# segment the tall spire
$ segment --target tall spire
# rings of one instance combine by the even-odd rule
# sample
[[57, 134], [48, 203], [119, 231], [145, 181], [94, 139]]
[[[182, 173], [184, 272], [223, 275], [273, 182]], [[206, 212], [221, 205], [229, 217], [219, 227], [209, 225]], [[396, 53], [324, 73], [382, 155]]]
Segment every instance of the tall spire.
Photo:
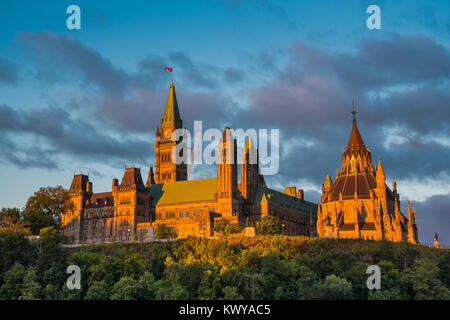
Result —
[[348, 149], [352, 147], [365, 147], [365, 145], [358, 129], [357, 124], [356, 116], [357, 112], [354, 105], [354, 99], [352, 102], [353, 106], [353, 110], [351, 113], [353, 116], [353, 121], [352, 119], [353, 124], [351, 133], [348, 141], [347, 148]]
[[169, 91], [165, 109], [163, 117], [161, 121], [161, 125], [168, 124], [173, 124], [173, 123], [177, 126], [181, 127], [182, 126], [182, 122], [179, 110], [176, 96], [174, 84], [172, 83], [169, 89]]
[[377, 178], [383, 178], [384, 181], [385, 176], [384, 171], [382, 166], [380, 157], [378, 157], [378, 162], [376, 170], [376, 174]]
[[354, 98], [353, 96], [352, 101], [353, 111], [351, 113], [353, 116], [353, 122], [356, 122], [356, 117], [357, 111], [355, 109], [355, 105]]

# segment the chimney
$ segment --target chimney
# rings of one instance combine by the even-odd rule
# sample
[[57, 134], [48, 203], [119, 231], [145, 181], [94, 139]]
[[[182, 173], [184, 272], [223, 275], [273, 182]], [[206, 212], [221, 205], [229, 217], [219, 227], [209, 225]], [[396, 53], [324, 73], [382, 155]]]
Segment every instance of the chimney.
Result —
[[92, 193], [92, 188], [93, 190], [92, 183], [93, 182], [88, 182], [86, 185], [86, 192], [91, 193]]
[[287, 186], [286, 188], [285, 186], [284, 193], [289, 195], [293, 197], [296, 197], [296, 187], [294, 186]]
[[298, 199], [302, 200], [303, 202], [304, 200], [304, 193], [303, 189], [299, 189], [298, 192]]

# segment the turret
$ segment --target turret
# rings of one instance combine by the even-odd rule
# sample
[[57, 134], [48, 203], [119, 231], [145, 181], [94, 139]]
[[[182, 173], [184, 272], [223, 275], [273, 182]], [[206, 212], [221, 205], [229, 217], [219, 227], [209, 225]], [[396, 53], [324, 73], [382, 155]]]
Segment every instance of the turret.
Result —
[[438, 240], [438, 235], [439, 234], [435, 233], [433, 246], [436, 248], [440, 248], [440, 244]]
[[[180, 114], [175, 91], [175, 86], [171, 83], [163, 116], [161, 119], [161, 128], [157, 127], [156, 133], [155, 158], [155, 182], [160, 183], [180, 181], [187, 179], [187, 164], [184, 162], [180, 163], [176, 163], [175, 159], [172, 159], [172, 152], [176, 145], [181, 142], [182, 138], [181, 137], [177, 140], [173, 139], [172, 136], [175, 130], [181, 129], [183, 123]], [[187, 155], [179, 155], [183, 157]]]
[[383, 168], [381, 162], [380, 158], [378, 158], [378, 164], [376, 170], [376, 176], [377, 190], [378, 196], [380, 199], [384, 199], [386, 196], [386, 180]]
[[398, 201], [399, 200], [395, 199], [395, 203], [394, 220], [394, 241], [398, 241], [396, 242], [402, 241], [402, 240], [401, 219], [401, 217], [400, 219], [401, 213], [399, 207]]
[[241, 192], [243, 197], [248, 201], [252, 202], [255, 196], [258, 184], [259, 176], [259, 168], [258, 153], [256, 148], [251, 138], [248, 138], [245, 145], [241, 155]]
[[413, 221], [410, 202], [408, 200], [408, 221], [407, 225], [408, 231], [408, 242], [413, 243], [415, 244], [416, 242], [414, 234]]
[[229, 127], [226, 127], [220, 140], [218, 148], [219, 148], [218, 156], [219, 160], [218, 167], [218, 198], [236, 198], [237, 194], [237, 160], [236, 151], [237, 147], [236, 142], [232, 135]]
[[145, 186], [148, 187], [151, 185], [155, 184], [154, 174], [153, 172], [153, 168], [154, 167], [150, 166], [150, 169], [149, 169], [147, 181]]

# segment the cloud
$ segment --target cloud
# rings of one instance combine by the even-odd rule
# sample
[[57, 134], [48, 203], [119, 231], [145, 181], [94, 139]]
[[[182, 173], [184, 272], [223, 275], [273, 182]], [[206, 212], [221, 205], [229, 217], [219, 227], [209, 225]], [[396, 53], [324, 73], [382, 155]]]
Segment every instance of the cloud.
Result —
[[[187, 88], [183, 86], [177, 92], [181, 113], [187, 127], [191, 126], [193, 120], [203, 120], [205, 126], [217, 127], [233, 114], [226, 109], [234, 104], [233, 100], [219, 93], [203, 90], [212, 84], [217, 85], [227, 68], [217, 68], [196, 63], [184, 54], [176, 53], [170, 55], [166, 58], [155, 55], [150, 55], [136, 63], [138, 68], [137, 72], [126, 71], [112, 64], [109, 60], [93, 49], [68, 36], [57, 35], [50, 32], [21, 32], [17, 36], [28, 59], [29, 66], [34, 70], [40, 85], [43, 100], [39, 107], [0, 105], [0, 131], [5, 150], [1, 160], [23, 167], [56, 167], [56, 161], [46, 156], [49, 151], [55, 157], [68, 155], [114, 165], [133, 162], [148, 163], [153, 152], [149, 147], [152, 143], [156, 128], [163, 114], [167, 96], [169, 74], [163, 71], [163, 67], [177, 61], [183, 81], [194, 84]], [[32, 146], [33, 157], [28, 155], [24, 146], [9, 137], [17, 136]], [[235, 82], [242, 75], [235, 71], [231, 76]]]
[[434, 195], [422, 202], [416, 202], [415, 206], [419, 237], [419, 241], [425, 243], [432, 244], [436, 232], [438, 233], [440, 244], [450, 247], [450, 193], [443, 195]]
[[13, 84], [17, 83], [18, 79], [19, 79], [18, 70], [16, 66], [10, 61], [1, 57], [0, 58], [0, 83]]
[[[430, 177], [436, 178], [440, 175], [450, 175], [450, 168], [446, 160], [450, 155], [450, 110], [449, 106], [450, 96], [450, 51], [430, 37], [421, 35], [405, 36], [392, 34], [383, 39], [366, 39], [350, 52], [335, 52], [322, 47], [312, 46], [300, 41], [294, 42], [290, 48], [288, 60], [284, 68], [279, 69], [272, 81], [249, 89], [249, 108], [237, 120], [240, 125], [250, 119], [255, 126], [270, 128], [277, 127], [281, 129], [280, 150], [292, 150], [282, 155], [280, 162], [280, 176], [275, 180], [284, 180], [286, 185], [304, 177], [320, 186], [326, 174], [334, 174], [336, 166], [341, 165], [341, 152], [347, 141], [351, 126], [351, 98], [356, 95], [356, 107], [358, 111], [358, 124], [364, 140], [372, 150], [372, 156], [382, 158], [388, 178], [405, 179]], [[310, 142], [306, 145], [295, 145], [295, 139]]]
[[175, 65], [180, 68], [181, 74], [184, 79], [184, 81], [194, 87], [211, 88], [217, 88], [219, 84], [216, 74], [220, 72], [220, 68], [204, 63], [197, 63], [193, 61], [190, 57], [185, 54], [181, 52], [174, 52], [169, 55], [171, 62]]
[[[55, 156], [62, 155], [76, 156], [81, 159], [93, 159], [103, 162], [134, 159], [148, 159], [150, 155], [149, 141], [124, 135], [120, 139], [109, 134], [104, 130], [91, 125], [79, 118], [75, 118], [66, 111], [56, 107], [33, 109], [25, 111], [17, 110], [5, 105], [0, 105], [0, 129], [3, 159], [21, 167], [56, 167], [56, 162], [50, 159], [49, 155]], [[25, 143], [32, 146], [24, 149], [20, 138], [24, 135], [31, 136], [31, 142]], [[27, 151], [26, 157], [22, 157], [25, 149]], [[16, 141], [13, 142], [12, 136], [16, 137]], [[37, 162], [36, 159], [43, 159]]]
[[112, 65], [110, 61], [101, 56], [98, 52], [84, 45], [70, 36], [62, 35], [58, 35], [51, 32], [19, 32], [17, 36], [27, 56], [34, 60], [37, 71], [37, 76], [39, 80], [51, 83], [63, 80], [79, 83], [85, 88], [90, 84], [94, 84], [100, 88], [112, 92], [122, 92], [126, 87], [129, 81], [128, 76], [124, 71]]

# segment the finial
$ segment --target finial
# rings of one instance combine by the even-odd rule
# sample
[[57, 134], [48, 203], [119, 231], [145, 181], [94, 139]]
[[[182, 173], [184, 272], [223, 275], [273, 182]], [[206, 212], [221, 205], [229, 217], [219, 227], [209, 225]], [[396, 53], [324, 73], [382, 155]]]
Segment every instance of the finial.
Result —
[[356, 122], [356, 117], [357, 111], [355, 109], [355, 103], [354, 98], [353, 96], [352, 101], [353, 111], [351, 113], [353, 116], [353, 122]]

